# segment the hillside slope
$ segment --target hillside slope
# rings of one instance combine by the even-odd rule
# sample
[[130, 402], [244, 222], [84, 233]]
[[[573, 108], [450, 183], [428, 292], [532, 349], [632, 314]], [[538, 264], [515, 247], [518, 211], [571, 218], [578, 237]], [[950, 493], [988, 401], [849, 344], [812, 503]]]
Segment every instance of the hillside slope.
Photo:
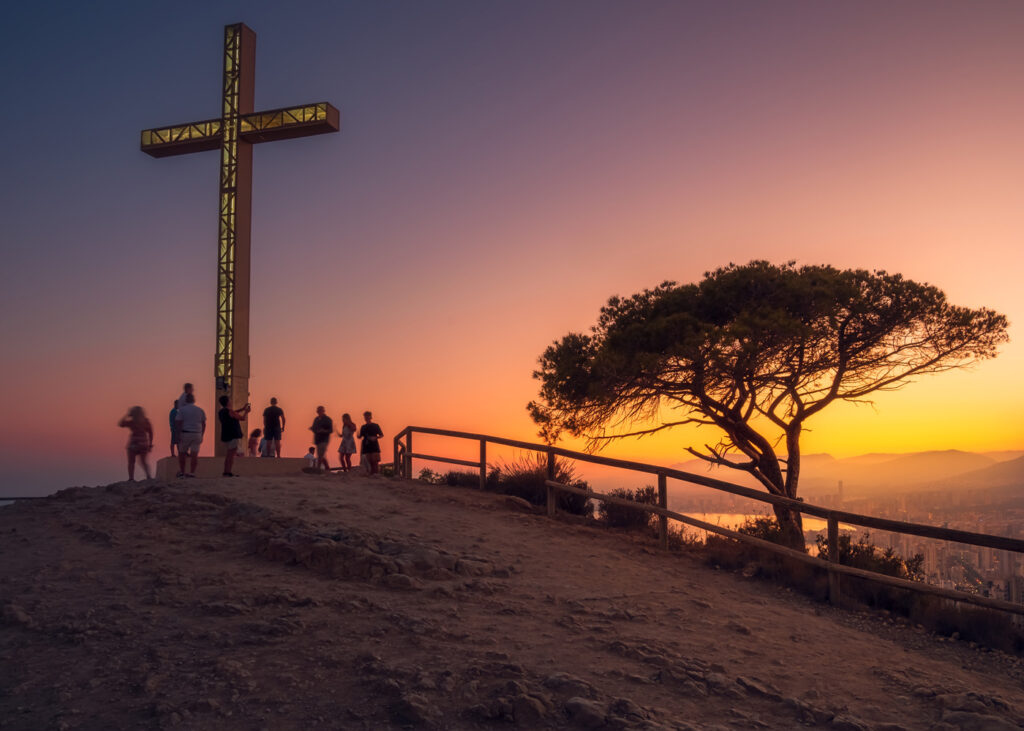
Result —
[[936, 640], [921, 631], [822, 606], [763, 583], [710, 569], [685, 556], [661, 554], [647, 541], [523, 512], [498, 495], [377, 478], [302, 475], [290, 479], [247, 478], [70, 489], [48, 500], [0, 508], [0, 727], [7, 729], [75, 728], [308, 729], [575, 727], [632, 728], [792, 728], [799, 725], [838, 729], [1017, 728], [1024, 718], [1020, 661]]

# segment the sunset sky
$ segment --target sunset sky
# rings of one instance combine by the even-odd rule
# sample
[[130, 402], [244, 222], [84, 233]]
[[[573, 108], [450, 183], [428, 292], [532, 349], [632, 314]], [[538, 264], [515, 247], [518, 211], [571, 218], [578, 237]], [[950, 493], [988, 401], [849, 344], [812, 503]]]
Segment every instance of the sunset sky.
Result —
[[[803, 450], [841, 455], [954, 448], [974, 451], [1024, 449], [1024, 67], [1024, 2], [725, 2], [560, 0], [375, 2], [19, 3], [6, 8], [0, 29], [2, 170], [0, 178], [0, 375], [5, 383], [0, 431], [0, 494], [122, 479], [126, 431], [115, 426], [130, 405], [142, 404], [157, 426], [158, 457], [166, 454], [167, 414], [184, 381], [195, 382], [200, 403], [212, 418], [218, 158], [215, 151], [155, 160], [139, 151], [140, 130], [219, 115], [223, 26], [242, 21], [256, 32], [256, 110], [327, 100], [341, 110], [341, 133], [254, 147], [251, 401], [260, 409], [275, 394], [288, 415], [285, 454], [304, 454], [316, 405], [324, 404], [332, 417], [373, 409], [388, 438], [409, 423], [533, 440], [536, 431], [523, 407], [538, 391], [531, 373], [543, 348], [566, 333], [589, 329], [609, 295], [628, 295], [667, 279], [688, 282], [723, 264], [760, 259], [894, 271], [941, 287], [955, 304], [990, 307], [1009, 316], [1011, 341], [997, 359], [969, 370], [926, 378], [867, 406], [834, 406], [812, 422]], [[607, 455], [667, 464], [682, 460], [684, 446], [718, 440], [716, 434], [680, 431], [610, 446]]]

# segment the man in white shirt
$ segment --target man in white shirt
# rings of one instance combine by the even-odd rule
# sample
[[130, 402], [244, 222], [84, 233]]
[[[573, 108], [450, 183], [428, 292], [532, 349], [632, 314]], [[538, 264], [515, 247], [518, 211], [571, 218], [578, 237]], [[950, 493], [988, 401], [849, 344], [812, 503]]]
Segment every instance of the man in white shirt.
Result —
[[[176, 427], [179, 434], [179, 445], [178, 449], [179, 469], [178, 477], [194, 478], [197, 467], [199, 449], [206, 429], [206, 417], [204, 411], [195, 404], [195, 395], [187, 391], [184, 395], [184, 405], [179, 405], [176, 421]], [[186, 454], [191, 456], [190, 472], [185, 472]]]

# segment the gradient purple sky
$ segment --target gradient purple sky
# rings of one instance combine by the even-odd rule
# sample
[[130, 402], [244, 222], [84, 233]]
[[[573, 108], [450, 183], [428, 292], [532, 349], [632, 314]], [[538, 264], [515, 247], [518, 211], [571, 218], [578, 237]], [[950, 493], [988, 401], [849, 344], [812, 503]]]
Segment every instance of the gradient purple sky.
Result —
[[[894, 271], [942, 287], [956, 304], [991, 307], [1010, 316], [1012, 341], [999, 358], [970, 371], [925, 379], [868, 407], [838, 407], [811, 426], [804, 449], [839, 455], [955, 448], [980, 451], [1024, 448], [1024, 354], [1015, 327], [1024, 316], [1024, 4], [1017, 2], [586, 2], [361, 2], [24, 3], [7, 8], [0, 32], [3, 172], [1, 177], [0, 376], [5, 384], [0, 432], [1, 494], [121, 479], [125, 433], [114, 425], [128, 407], [139, 402], [152, 416], [163, 455], [167, 413], [184, 380], [194, 381], [211, 416], [218, 160], [215, 152], [155, 160], [138, 150], [139, 130], [218, 115], [223, 25], [243, 21], [257, 32], [256, 109], [327, 100], [342, 110], [342, 133], [257, 146], [254, 155], [252, 401], [260, 406], [276, 394], [293, 420], [285, 451], [302, 454], [317, 403], [333, 416], [373, 408], [388, 436], [410, 423], [533, 438], [524, 405], [537, 391], [530, 374], [543, 347], [569, 331], [589, 328], [605, 300], [671, 279], [694, 282], [709, 268], [757, 258]], [[610, 447], [609, 455], [668, 463], [680, 460], [685, 444], [715, 439], [711, 434], [678, 433]]]

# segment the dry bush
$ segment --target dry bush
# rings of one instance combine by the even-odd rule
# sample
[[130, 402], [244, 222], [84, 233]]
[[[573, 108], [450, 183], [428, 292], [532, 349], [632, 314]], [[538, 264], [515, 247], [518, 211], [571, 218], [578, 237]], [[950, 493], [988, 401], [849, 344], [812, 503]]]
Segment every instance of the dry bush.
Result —
[[[508, 463], [502, 463], [496, 467], [496, 484], [498, 492], [522, 498], [535, 505], [546, 505], [547, 491], [545, 483], [547, 479], [547, 456], [538, 453], [531, 456], [525, 456]], [[577, 515], [592, 515], [593, 505], [588, 497], [560, 491], [557, 494], [557, 507], [566, 512]], [[589, 489], [588, 483], [577, 477], [574, 467], [566, 460], [556, 459], [554, 481], [581, 489]]]
[[[654, 516], [650, 513], [638, 508], [602, 501], [598, 501], [598, 510], [600, 517], [608, 526], [625, 528], [631, 530], [642, 530], [649, 527]], [[649, 485], [633, 490], [620, 488], [611, 490], [608, 495], [623, 499], [630, 500], [642, 505], [658, 505], [658, 495], [655, 487]]]

